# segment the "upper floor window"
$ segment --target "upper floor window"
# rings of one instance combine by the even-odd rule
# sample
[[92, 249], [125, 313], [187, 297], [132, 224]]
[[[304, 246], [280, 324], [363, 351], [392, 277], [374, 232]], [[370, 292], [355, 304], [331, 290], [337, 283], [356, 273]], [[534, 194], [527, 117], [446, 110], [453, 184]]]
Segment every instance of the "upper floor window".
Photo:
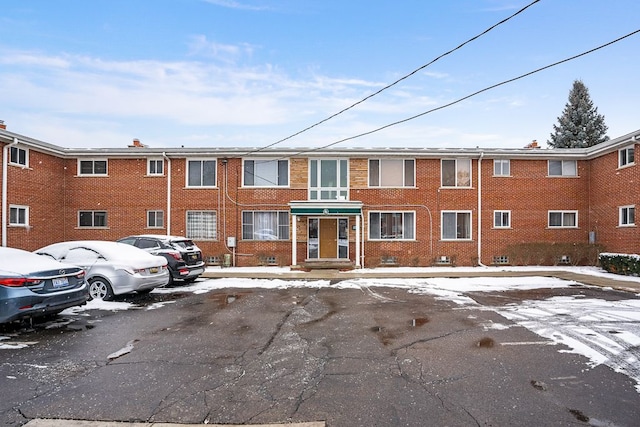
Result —
[[28, 214], [30, 209], [26, 206], [10, 205], [10, 217], [9, 224], [13, 226], [29, 226], [29, 218]]
[[577, 176], [577, 164], [575, 160], [548, 160], [548, 176]]
[[309, 169], [310, 173], [309, 182], [309, 200], [348, 200], [348, 161], [345, 159], [340, 160], [334, 159], [309, 159]]
[[151, 210], [147, 212], [147, 228], [164, 228], [164, 212], [161, 210]]
[[442, 214], [442, 226], [441, 233], [443, 240], [471, 240], [471, 212], [467, 211], [444, 211]]
[[621, 167], [629, 165], [634, 164], [634, 147], [633, 145], [619, 150], [619, 167]]
[[288, 160], [244, 160], [243, 175], [243, 182], [244, 186], [266, 187], [281, 186], [289, 186], [289, 164]]
[[16, 165], [27, 167], [28, 165], [28, 150], [15, 146], [11, 146], [10, 149], [9, 163]]
[[578, 228], [578, 211], [549, 211], [549, 227], [554, 228]]
[[369, 187], [411, 187], [415, 186], [415, 161], [412, 159], [371, 159], [369, 162]]
[[147, 175], [164, 175], [164, 160], [162, 159], [148, 159], [147, 168]]
[[78, 160], [78, 175], [107, 175], [107, 160], [101, 159], [97, 159], [93, 160]]
[[414, 212], [369, 212], [369, 239], [415, 240], [415, 216]]
[[494, 162], [494, 176], [510, 176], [510, 160], [508, 159], [495, 159]]
[[619, 208], [619, 226], [630, 226], [635, 225], [635, 206], [623, 206]]
[[494, 228], [510, 228], [511, 226], [510, 220], [511, 212], [509, 211], [500, 211], [496, 210], [495, 212], [494, 210]]
[[242, 213], [242, 238], [246, 240], [285, 240], [289, 239], [289, 212], [285, 211], [246, 211]]
[[441, 161], [441, 171], [442, 187], [471, 187], [471, 159], [447, 159]]
[[187, 164], [187, 187], [216, 187], [216, 172], [217, 160], [189, 160]]
[[187, 211], [186, 230], [186, 237], [190, 239], [209, 240], [213, 240], [217, 239], [217, 224], [216, 220], [217, 216], [215, 211]]
[[107, 227], [107, 211], [78, 211], [78, 227]]

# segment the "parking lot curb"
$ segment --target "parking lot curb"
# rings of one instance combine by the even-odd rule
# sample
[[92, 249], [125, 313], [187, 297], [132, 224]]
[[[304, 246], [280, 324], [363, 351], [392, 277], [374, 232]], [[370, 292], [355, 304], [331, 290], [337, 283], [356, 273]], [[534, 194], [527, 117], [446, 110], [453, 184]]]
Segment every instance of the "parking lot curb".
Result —
[[244, 424], [240, 425], [230, 424], [191, 424], [169, 423], [145, 423], [137, 422], [101, 421], [71, 420], [55, 419], [33, 419], [23, 426], [26, 427], [191, 427], [195, 425], [206, 425], [212, 427], [304, 427], [326, 427], [326, 423], [323, 421], [294, 423], [261, 424]]

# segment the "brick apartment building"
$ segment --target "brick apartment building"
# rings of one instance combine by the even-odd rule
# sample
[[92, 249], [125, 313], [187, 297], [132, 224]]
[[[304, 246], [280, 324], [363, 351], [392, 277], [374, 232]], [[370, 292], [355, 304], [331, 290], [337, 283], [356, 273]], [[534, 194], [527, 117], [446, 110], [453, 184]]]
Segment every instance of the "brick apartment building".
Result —
[[[32, 250], [57, 241], [93, 239], [114, 240], [133, 234], [166, 234], [190, 236], [201, 247], [209, 264], [221, 263], [229, 253], [235, 266], [249, 266], [266, 264], [299, 266], [324, 261], [359, 267], [384, 265], [423, 266], [437, 264], [470, 265], [517, 264], [514, 247], [530, 251], [534, 244], [567, 248], [591, 246], [611, 252], [632, 253], [640, 252], [640, 230], [635, 220], [635, 206], [640, 203], [640, 166], [636, 160], [640, 130], [587, 149], [541, 149], [534, 143], [522, 149], [336, 148], [308, 151], [284, 148], [272, 148], [256, 151], [243, 148], [149, 148], [136, 140], [124, 148], [80, 149], [64, 148], [8, 131], [0, 122], [0, 146], [2, 150], [2, 245]], [[560, 259], [541, 259], [533, 262], [572, 262], [569, 250]]]

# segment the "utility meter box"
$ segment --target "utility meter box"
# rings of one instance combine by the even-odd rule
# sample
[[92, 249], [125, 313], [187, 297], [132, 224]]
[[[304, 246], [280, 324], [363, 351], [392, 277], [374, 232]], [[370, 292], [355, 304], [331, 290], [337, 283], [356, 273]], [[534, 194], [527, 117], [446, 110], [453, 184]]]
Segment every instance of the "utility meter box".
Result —
[[227, 246], [230, 248], [235, 248], [236, 246], [236, 237], [227, 237]]

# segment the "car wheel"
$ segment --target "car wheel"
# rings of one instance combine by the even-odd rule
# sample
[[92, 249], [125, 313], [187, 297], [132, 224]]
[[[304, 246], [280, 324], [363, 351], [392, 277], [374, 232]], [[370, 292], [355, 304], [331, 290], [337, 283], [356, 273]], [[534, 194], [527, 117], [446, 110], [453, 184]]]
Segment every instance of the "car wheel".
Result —
[[91, 299], [101, 299], [106, 301], [110, 300], [113, 296], [113, 292], [112, 288], [110, 284], [106, 279], [100, 278], [94, 278], [89, 280], [89, 294]]

